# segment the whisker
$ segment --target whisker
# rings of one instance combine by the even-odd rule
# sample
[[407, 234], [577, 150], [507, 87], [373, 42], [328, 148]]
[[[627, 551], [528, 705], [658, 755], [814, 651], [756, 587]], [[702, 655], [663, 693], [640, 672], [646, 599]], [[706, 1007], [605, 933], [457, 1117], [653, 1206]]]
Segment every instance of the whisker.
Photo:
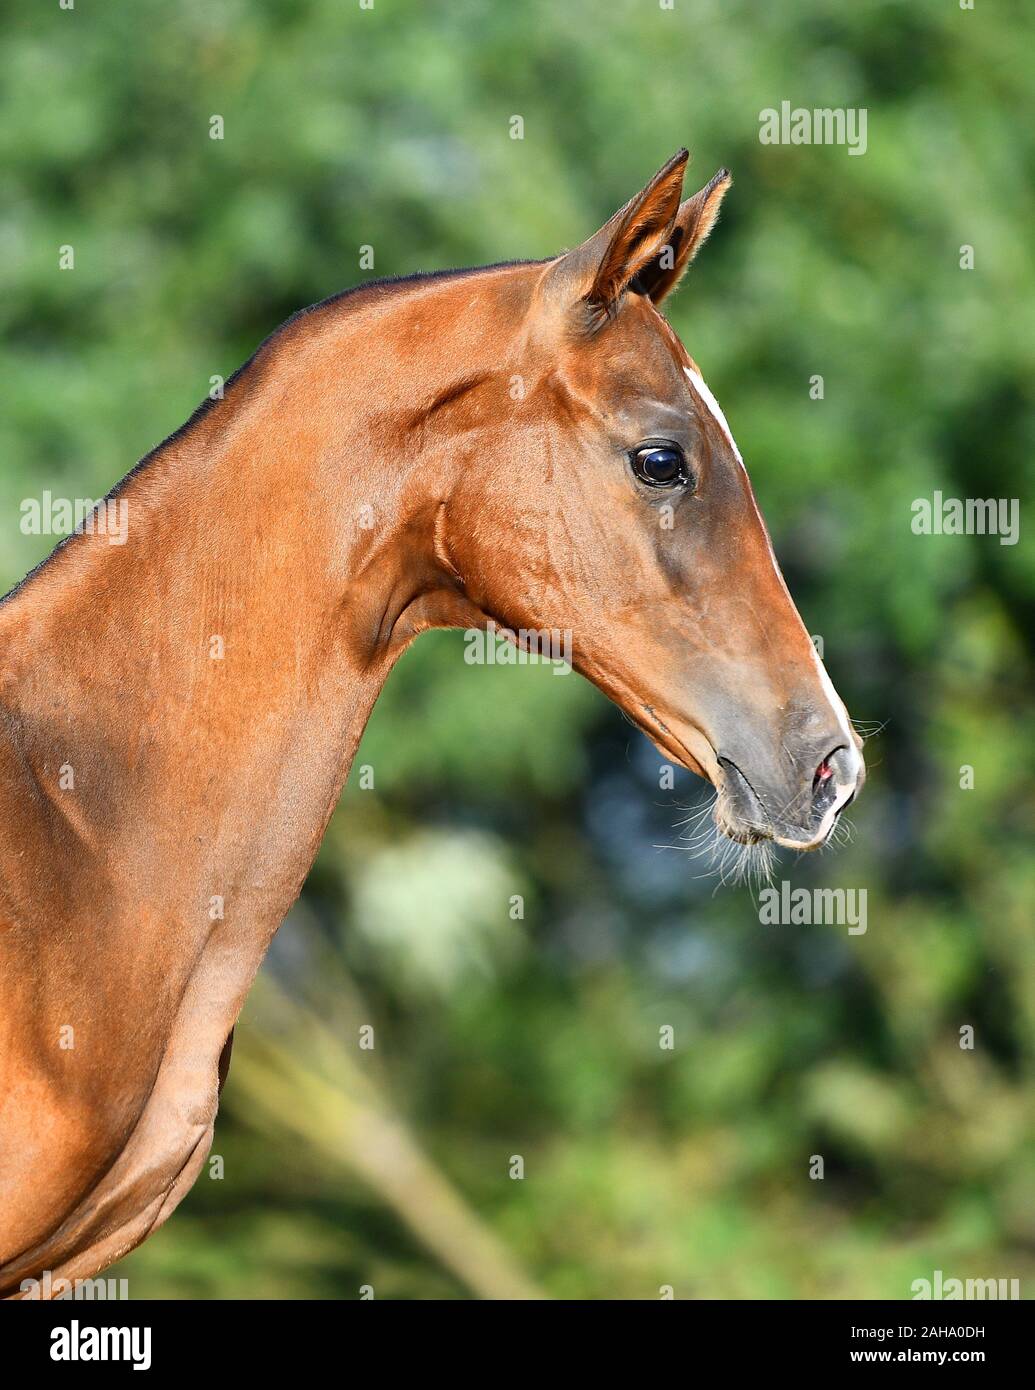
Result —
[[[778, 858], [777, 847], [767, 834], [768, 827], [747, 822], [745, 829], [756, 833], [761, 838], [747, 843], [732, 838], [720, 829], [713, 816], [718, 795], [712, 794], [704, 804], [694, 809], [674, 826], [681, 844], [656, 847], [680, 849], [689, 861], [706, 864], [701, 872], [693, 875], [693, 879], [716, 878], [715, 892], [724, 887], [746, 886], [754, 899], [755, 891], [771, 883]], [[820, 847], [823, 851], [845, 847], [851, 842], [855, 826], [842, 814], [837, 819], [827, 841]], [[784, 819], [799, 798], [795, 796], [776, 817], [792, 835], [808, 838], [808, 830]], [[801, 857], [802, 851], [795, 856], [795, 864]]]
[[883, 732], [889, 721], [863, 721], [852, 718], [851, 722], [855, 730], [865, 742]]

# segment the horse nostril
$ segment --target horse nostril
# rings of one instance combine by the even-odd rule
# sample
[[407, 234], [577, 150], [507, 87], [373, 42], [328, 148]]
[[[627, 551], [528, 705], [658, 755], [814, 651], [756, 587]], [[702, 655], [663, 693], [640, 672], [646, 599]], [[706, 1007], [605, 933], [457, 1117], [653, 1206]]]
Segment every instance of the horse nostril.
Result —
[[843, 744], [832, 749], [819, 763], [815, 770], [812, 782], [812, 794], [814, 802], [821, 806], [833, 798], [839, 785], [849, 781], [852, 772], [851, 755], [847, 747]]

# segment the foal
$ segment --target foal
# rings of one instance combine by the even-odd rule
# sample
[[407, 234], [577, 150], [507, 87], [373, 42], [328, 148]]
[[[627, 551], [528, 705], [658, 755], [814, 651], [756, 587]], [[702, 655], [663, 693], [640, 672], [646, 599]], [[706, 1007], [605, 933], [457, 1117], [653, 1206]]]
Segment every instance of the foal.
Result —
[[233, 1026], [268, 944], [304, 881], [377, 695], [397, 657], [423, 629], [448, 626], [570, 631], [574, 666], [619, 704], [668, 757], [714, 783], [718, 826], [734, 839], [820, 846], [863, 777], [858, 742], [787, 593], [728, 424], [696, 367], [658, 310], [711, 230], [730, 180], [726, 170], [682, 203], [683, 150], [590, 240], [553, 259], [372, 284], [299, 314], [264, 344], [218, 403], [208, 404], [119, 485], [130, 518], [124, 546], [95, 530], [74, 536], [0, 604], [0, 1293], [16, 1294], [24, 1278], [90, 1276], [138, 1244], [169, 1215], [196, 1178], [207, 1154]]

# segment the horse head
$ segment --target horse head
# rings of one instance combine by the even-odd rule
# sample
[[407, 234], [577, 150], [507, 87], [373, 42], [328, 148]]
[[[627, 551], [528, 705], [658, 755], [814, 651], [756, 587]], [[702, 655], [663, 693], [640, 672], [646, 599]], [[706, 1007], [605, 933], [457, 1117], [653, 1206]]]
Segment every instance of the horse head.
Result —
[[711, 230], [731, 178], [725, 169], [685, 202], [680, 200], [687, 155], [683, 150], [585, 244], [537, 267], [525, 287], [513, 329], [499, 345], [500, 363], [512, 389], [479, 424], [476, 449], [459, 447], [462, 464], [450, 487], [448, 563], [475, 609], [510, 630], [570, 632], [572, 664], [616, 702], [667, 756], [708, 779], [716, 787], [715, 820], [721, 832], [744, 845], [770, 840], [801, 851], [821, 846], [864, 778], [860, 744], [786, 587], [737, 446], [722, 411], [697, 367], [660, 311]]

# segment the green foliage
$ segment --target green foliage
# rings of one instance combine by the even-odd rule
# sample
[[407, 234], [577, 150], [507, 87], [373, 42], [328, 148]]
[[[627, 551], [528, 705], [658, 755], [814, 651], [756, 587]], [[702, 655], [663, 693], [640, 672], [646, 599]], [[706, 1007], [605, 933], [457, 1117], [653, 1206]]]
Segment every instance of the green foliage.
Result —
[[[911, 1280], [931, 1274], [1035, 1278], [1035, 951], [1032, 946], [1035, 546], [1000, 546], [994, 537], [915, 536], [909, 526], [915, 497], [1030, 497], [1035, 468], [1031, 24], [1020, 7], [915, 0], [851, 7], [815, 0], [780, 5], [530, 0], [526, 5], [322, 0], [8, 6], [1, 112], [0, 317], [0, 571], [12, 583], [50, 547], [16, 525], [24, 496], [99, 496], [292, 311], [366, 277], [551, 254], [589, 234], [684, 142], [697, 184], [728, 163], [736, 179], [720, 224], [670, 311], [674, 324], [727, 409], [801, 611], [854, 715], [880, 724], [850, 847], [781, 868], [795, 884], [866, 887], [869, 930], [761, 925], [749, 892], [720, 888], [677, 846], [693, 779], [658, 792], [658, 757], [588, 685], [541, 669], [469, 667], [457, 635], [422, 638], [390, 680], [355, 762], [375, 768], [375, 789], [348, 786], [299, 909], [281, 932], [270, 966], [349, 1047], [361, 1022], [377, 1025], [376, 1081], [463, 1196], [546, 1292], [575, 1297], [804, 1297], [908, 1297]], [[312, 1153], [288, 1113], [258, 1123], [232, 1072], [216, 1137], [227, 1177], [201, 1181], [172, 1221], [122, 1267], [137, 1295], [264, 1296], [466, 1297], [470, 1288], [423, 1247], [354, 1166]], [[781, 104], [868, 108], [868, 148], [760, 145], [758, 111]], [[250, 1005], [238, 1034], [239, 1057], [258, 1056], [262, 1017]], [[303, 1067], [302, 1024], [288, 1023], [279, 1044]], [[75, 273], [56, 269], [63, 244], [75, 246]], [[959, 1049], [959, 1028], [974, 1025], [975, 1050]], [[825, 1156], [825, 1179], [808, 1179], [813, 1154]], [[507, 1176], [512, 1154], [525, 1157], [524, 1180]], [[209, 140], [211, 115], [224, 117], [225, 139]], [[975, 269], [960, 269], [960, 246], [975, 247]]]

